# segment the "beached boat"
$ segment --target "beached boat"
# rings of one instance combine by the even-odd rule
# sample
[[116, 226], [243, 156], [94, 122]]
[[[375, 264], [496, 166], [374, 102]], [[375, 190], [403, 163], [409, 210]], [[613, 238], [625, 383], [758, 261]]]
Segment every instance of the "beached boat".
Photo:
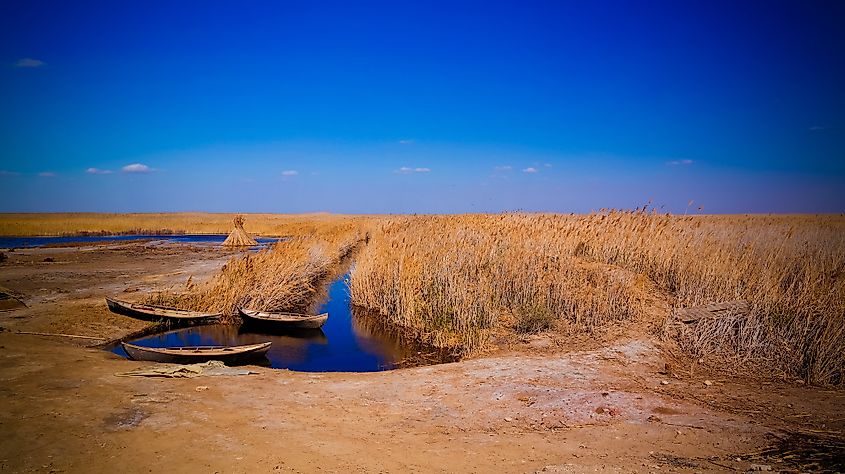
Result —
[[268, 342], [256, 344], [235, 346], [200, 346], [159, 348], [143, 347], [124, 342], [122, 346], [129, 358], [134, 360], [173, 363], [194, 363], [218, 360], [230, 365], [248, 362], [265, 356], [272, 343]]
[[199, 322], [214, 319], [220, 317], [221, 313], [207, 313], [154, 305], [148, 305], [123, 301], [111, 298], [106, 298], [109, 310], [115, 313], [132, 317], [138, 319], [153, 321], [188, 322]]
[[329, 317], [328, 313], [316, 315], [282, 312], [264, 312], [243, 308], [239, 308], [239, 313], [245, 323], [268, 326], [284, 329], [317, 329], [322, 327]]

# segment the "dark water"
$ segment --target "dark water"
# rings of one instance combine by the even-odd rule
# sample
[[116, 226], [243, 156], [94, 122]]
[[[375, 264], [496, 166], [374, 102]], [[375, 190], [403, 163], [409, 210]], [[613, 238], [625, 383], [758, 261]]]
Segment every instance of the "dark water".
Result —
[[[38, 247], [47, 245], [104, 242], [117, 242], [141, 239], [149, 239], [171, 243], [206, 244], [222, 244], [228, 234], [185, 234], [163, 235], [149, 235], [135, 234], [133, 235], [91, 236], [52, 236], [30, 237], [0, 237], [0, 248], [23, 248]], [[276, 238], [266, 238], [260, 237], [255, 239], [261, 244], [267, 244], [274, 243], [280, 239]]]
[[[245, 326], [215, 325], [188, 327], [142, 338], [132, 342], [138, 345], [152, 347], [209, 345], [238, 345], [272, 341], [272, 345], [268, 355], [270, 367], [310, 372], [344, 371], [365, 372], [391, 369], [415, 359], [415, 365], [419, 363], [422, 352], [402, 344], [396, 336], [378, 329], [378, 324], [369, 316], [352, 314], [346, 274], [334, 281], [329, 288], [327, 301], [320, 306], [318, 312], [328, 312], [330, 316], [323, 329], [273, 334], [255, 331]], [[119, 345], [112, 352], [125, 357], [125, 353]]]

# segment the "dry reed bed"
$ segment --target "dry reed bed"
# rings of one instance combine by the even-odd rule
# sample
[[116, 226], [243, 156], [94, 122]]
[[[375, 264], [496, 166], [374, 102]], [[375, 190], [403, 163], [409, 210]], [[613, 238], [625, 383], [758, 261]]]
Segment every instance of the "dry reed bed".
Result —
[[765, 366], [818, 383], [841, 384], [845, 358], [845, 221], [842, 216], [675, 216], [641, 212], [604, 212], [580, 216], [528, 214], [408, 217], [392, 219], [373, 230], [371, 244], [360, 253], [351, 281], [353, 303], [378, 310], [395, 324], [414, 329], [424, 340], [466, 355], [482, 350], [492, 328], [504, 325], [523, 331], [538, 330], [561, 321], [589, 331], [643, 314], [649, 279], [667, 292], [678, 307], [746, 298], [753, 308], [749, 316], [704, 322], [691, 327], [666, 326], [687, 353], [732, 360], [745, 367]]
[[[389, 323], [406, 328], [423, 340], [462, 356], [482, 351], [493, 328], [532, 333], [554, 326], [591, 331], [644, 315], [656, 284], [678, 308], [744, 298], [751, 303], [751, 314], [705, 321], [689, 326], [666, 323], [666, 332], [688, 354], [735, 362], [736, 367], [767, 367], [817, 383], [842, 384], [845, 362], [845, 216], [674, 216], [642, 212], [602, 212], [588, 215], [515, 214], [378, 218], [324, 215], [247, 215], [249, 232], [270, 235], [293, 235], [294, 239], [267, 251], [232, 260], [212, 282], [179, 294], [158, 295], [159, 301], [229, 313], [244, 303], [264, 309], [294, 309], [306, 306], [327, 267], [370, 230], [371, 241], [358, 257], [351, 280], [353, 303], [380, 311]], [[90, 232], [121, 233], [147, 228], [173, 232], [228, 233], [233, 214], [0, 214], [0, 235], [39, 235]]]
[[473, 354], [483, 349], [492, 329], [498, 325], [505, 325], [518, 333], [542, 331], [558, 323], [562, 315], [572, 327], [592, 331], [608, 323], [638, 316], [643, 312], [643, 281], [629, 272], [620, 271], [598, 263], [583, 261], [562, 251], [552, 235], [532, 225], [515, 229], [510, 226], [510, 216], [482, 216], [448, 217], [433, 216], [396, 219], [382, 225], [374, 232], [369, 245], [359, 254], [350, 280], [353, 304], [377, 310], [393, 323], [413, 330], [426, 342], [440, 348], [446, 348], [461, 356]]
[[339, 260], [349, 253], [365, 237], [367, 221], [360, 219], [354, 222], [341, 219], [322, 223], [310, 223], [308, 230], [286, 241], [277, 243], [270, 249], [233, 257], [212, 280], [204, 284], [196, 285], [189, 283], [183, 292], [161, 292], [153, 295], [146, 301], [153, 304], [163, 304], [204, 311], [218, 311], [224, 314], [223, 322], [235, 322], [237, 308], [241, 306], [270, 311], [302, 311], [310, 304], [321, 280]]
[[[38, 214], [19, 213], [15, 214], [0, 214], [0, 236], [47, 236], [87, 234], [96, 235], [127, 234], [171, 234], [175, 233], [228, 234], [231, 229], [233, 214], [201, 213], [134, 213], [116, 214], [94, 213], [46, 213]], [[344, 216], [325, 214], [246, 214], [247, 230], [254, 234], [282, 236], [293, 235], [304, 235], [317, 230], [321, 227], [335, 222], [360, 220], [359, 216]]]

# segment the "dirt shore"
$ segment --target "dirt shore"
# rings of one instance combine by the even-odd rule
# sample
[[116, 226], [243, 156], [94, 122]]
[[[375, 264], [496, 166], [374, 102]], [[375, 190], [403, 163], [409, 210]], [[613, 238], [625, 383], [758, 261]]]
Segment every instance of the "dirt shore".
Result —
[[[0, 284], [29, 306], [0, 314], [0, 431], [0, 470], [10, 472], [310, 472], [719, 472], [754, 468], [790, 471], [813, 468], [814, 458], [830, 463], [845, 430], [845, 393], [784, 382], [750, 382], [706, 374], [676, 376], [666, 368], [659, 341], [647, 335], [631, 334], [599, 349], [502, 352], [464, 362], [375, 373], [298, 373], [250, 366], [256, 375], [186, 379], [127, 378], [114, 375], [146, 364], [124, 360], [92, 346], [97, 340], [15, 334], [19, 331], [59, 333], [113, 339], [144, 329], [148, 324], [108, 313], [101, 298], [113, 294], [132, 295], [211, 277], [228, 256], [208, 248], [133, 242], [119, 245], [19, 250], [0, 263]], [[794, 448], [793, 457], [767, 456]]]

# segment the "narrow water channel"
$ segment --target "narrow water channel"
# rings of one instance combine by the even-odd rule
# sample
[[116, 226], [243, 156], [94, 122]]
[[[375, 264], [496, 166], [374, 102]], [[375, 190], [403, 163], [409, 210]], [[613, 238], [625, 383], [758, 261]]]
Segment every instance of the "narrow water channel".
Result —
[[[213, 345], [239, 345], [269, 341], [273, 343], [268, 354], [269, 367], [310, 372], [344, 371], [361, 372], [388, 370], [411, 359], [419, 359], [419, 353], [413, 348], [405, 347], [396, 336], [377, 329], [379, 325], [367, 319], [372, 317], [361, 314], [355, 315], [351, 306], [348, 284], [348, 274], [344, 274], [330, 284], [326, 301], [318, 308], [318, 313], [329, 312], [329, 318], [321, 330], [302, 330], [294, 332], [277, 333], [259, 332], [251, 328], [228, 325], [210, 325], [189, 327], [144, 337], [130, 342], [141, 346], [158, 347]], [[119, 345], [111, 351], [126, 358], [123, 348]]]

